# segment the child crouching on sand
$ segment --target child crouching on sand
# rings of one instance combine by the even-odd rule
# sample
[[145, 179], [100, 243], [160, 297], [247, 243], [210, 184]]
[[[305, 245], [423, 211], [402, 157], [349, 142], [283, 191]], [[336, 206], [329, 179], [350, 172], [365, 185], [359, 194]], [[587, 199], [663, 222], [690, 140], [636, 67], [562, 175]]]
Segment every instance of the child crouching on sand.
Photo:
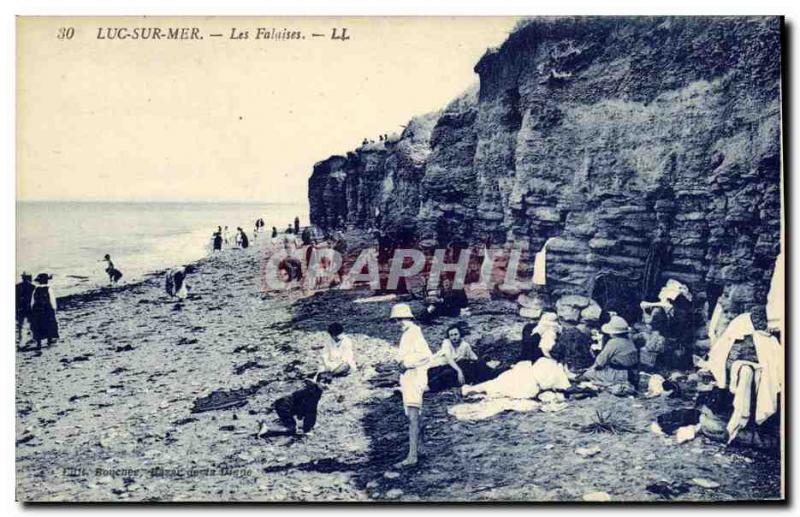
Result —
[[260, 427], [256, 437], [261, 438], [275, 436], [285, 436], [302, 435], [311, 431], [316, 425], [318, 404], [327, 382], [323, 380], [318, 383], [307, 379], [302, 388], [286, 396], [280, 398], [274, 402], [273, 407], [283, 428], [283, 429], [270, 428], [264, 421], [259, 422]]
[[394, 466], [397, 468], [416, 465], [418, 458], [420, 422], [423, 394], [427, 387], [427, 370], [432, 354], [419, 326], [413, 322], [413, 315], [408, 304], [401, 303], [393, 306], [391, 311], [390, 318], [396, 320], [403, 330], [399, 345], [397, 358], [403, 371], [399, 380], [405, 412], [409, 421], [409, 448], [407, 458]]

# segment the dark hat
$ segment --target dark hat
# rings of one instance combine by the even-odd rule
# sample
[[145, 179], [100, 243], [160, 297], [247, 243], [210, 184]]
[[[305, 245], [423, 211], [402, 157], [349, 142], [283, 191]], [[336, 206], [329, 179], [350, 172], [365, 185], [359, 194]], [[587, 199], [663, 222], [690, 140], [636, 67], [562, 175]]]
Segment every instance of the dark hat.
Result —
[[45, 273], [41, 273], [36, 276], [34, 280], [38, 283], [47, 283], [52, 277], [53, 276]]
[[24, 280], [32, 280], [32, 276], [31, 274], [27, 272], [23, 272], [20, 277]]
[[110, 259], [110, 255], [109, 254], [105, 254], [104, 256], [104, 260], [108, 260]]

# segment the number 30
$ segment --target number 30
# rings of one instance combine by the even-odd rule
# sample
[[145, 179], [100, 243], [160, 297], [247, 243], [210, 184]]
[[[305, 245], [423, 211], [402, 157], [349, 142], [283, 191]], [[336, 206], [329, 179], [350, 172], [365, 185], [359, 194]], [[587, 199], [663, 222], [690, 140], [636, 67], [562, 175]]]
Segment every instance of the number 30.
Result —
[[75, 31], [73, 27], [60, 27], [57, 35], [57, 39], [61, 40], [66, 39], [68, 40], [73, 38]]

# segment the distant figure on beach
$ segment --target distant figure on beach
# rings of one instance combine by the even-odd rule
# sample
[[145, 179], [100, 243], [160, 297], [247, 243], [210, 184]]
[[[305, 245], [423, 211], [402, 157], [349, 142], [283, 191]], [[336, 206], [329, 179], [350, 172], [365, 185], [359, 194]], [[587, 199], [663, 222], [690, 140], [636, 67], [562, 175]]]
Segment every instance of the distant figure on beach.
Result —
[[116, 284], [120, 280], [123, 275], [123, 273], [115, 267], [113, 262], [109, 254], [106, 254], [103, 259], [107, 264], [105, 271], [108, 275], [110, 284]]
[[323, 392], [325, 381], [317, 383], [307, 379], [302, 388], [286, 396], [279, 398], [273, 405], [279, 421], [284, 429], [271, 428], [263, 421], [259, 422], [259, 430], [256, 437], [261, 438], [273, 436], [302, 435], [311, 431], [316, 425], [318, 404]]
[[294, 233], [297, 235], [301, 234], [300, 233], [300, 222], [299, 217], [296, 216], [294, 219]]
[[181, 267], [168, 271], [165, 281], [165, 288], [168, 295], [176, 297], [181, 300], [185, 300], [188, 296], [188, 284], [186, 280], [188, 272], [187, 268]]
[[223, 236], [223, 242], [226, 247], [229, 246], [230, 237], [230, 233], [227, 224], [224, 228], [222, 236]]
[[249, 246], [249, 239], [246, 234], [242, 229], [241, 227], [237, 227], [238, 236], [238, 240], [239, 244], [242, 249], [247, 249]]
[[302, 245], [307, 246], [312, 244], [312, 236], [311, 231], [309, 227], [305, 227], [302, 231], [300, 235]]
[[21, 282], [16, 284], [15, 293], [15, 298], [16, 304], [15, 308], [16, 320], [17, 339], [22, 346], [22, 333], [25, 321], [27, 320], [29, 327], [31, 326], [31, 310], [32, 298], [35, 287], [32, 281], [32, 276], [24, 271], [21, 276]]
[[57, 305], [56, 297], [52, 287], [48, 285], [49, 281], [52, 277], [45, 273], [39, 273], [35, 279], [36, 284], [32, 294], [31, 311], [31, 317], [30, 321], [33, 338], [36, 343], [37, 349], [41, 349], [41, 342], [46, 339], [48, 346], [53, 344], [59, 339], [58, 325], [56, 317]]
[[219, 230], [213, 234], [213, 251], [220, 251], [222, 250], [223, 238], [221, 230]]
[[427, 387], [427, 370], [432, 354], [419, 326], [415, 325], [409, 304], [400, 303], [393, 306], [389, 318], [397, 321], [403, 331], [399, 343], [397, 359], [403, 372], [400, 377], [400, 387], [405, 412], [409, 422], [409, 448], [407, 457], [401, 462], [394, 466], [398, 468], [415, 465], [418, 460], [420, 417], [423, 399], [423, 394]]
[[272, 227], [272, 232], [271, 237], [274, 239], [278, 237], [278, 232], [275, 226]]
[[289, 235], [293, 234], [293, 228], [291, 224], [288, 224], [286, 229], [285, 232], [288, 236]]
[[356, 366], [353, 342], [351, 338], [344, 333], [343, 325], [335, 321], [328, 326], [328, 333], [331, 339], [326, 341], [323, 348], [320, 359], [320, 365], [317, 375], [317, 379], [324, 377], [331, 378], [345, 376], [356, 370]]

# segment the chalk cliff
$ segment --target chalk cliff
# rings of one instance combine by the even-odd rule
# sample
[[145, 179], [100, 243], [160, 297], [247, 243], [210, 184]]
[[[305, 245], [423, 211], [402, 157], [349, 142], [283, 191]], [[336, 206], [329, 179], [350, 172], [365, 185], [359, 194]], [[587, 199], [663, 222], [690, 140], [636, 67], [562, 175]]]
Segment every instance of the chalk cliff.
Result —
[[723, 305], [736, 312], [765, 302], [775, 259], [780, 250], [781, 214], [781, 19], [773, 17], [741, 18], [590, 17], [586, 18], [537, 18], [522, 23], [498, 49], [489, 50], [475, 66], [480, 84], [439, 111], [413, 119], [398, 139], [361, 146], [345, 156], [334, 156], [316, 164], [308, 184], [312, 222], [326, 229], [412, 226], [419, 239], [522, 246], [537, 252], [548, 238], [548, 284], [555, 294], [581, 294], [602, 299], [604, 292], [621, 290], [652, 299], [665, 278], [676, 278], [688, 284], [699, 302], [722, 295]]

